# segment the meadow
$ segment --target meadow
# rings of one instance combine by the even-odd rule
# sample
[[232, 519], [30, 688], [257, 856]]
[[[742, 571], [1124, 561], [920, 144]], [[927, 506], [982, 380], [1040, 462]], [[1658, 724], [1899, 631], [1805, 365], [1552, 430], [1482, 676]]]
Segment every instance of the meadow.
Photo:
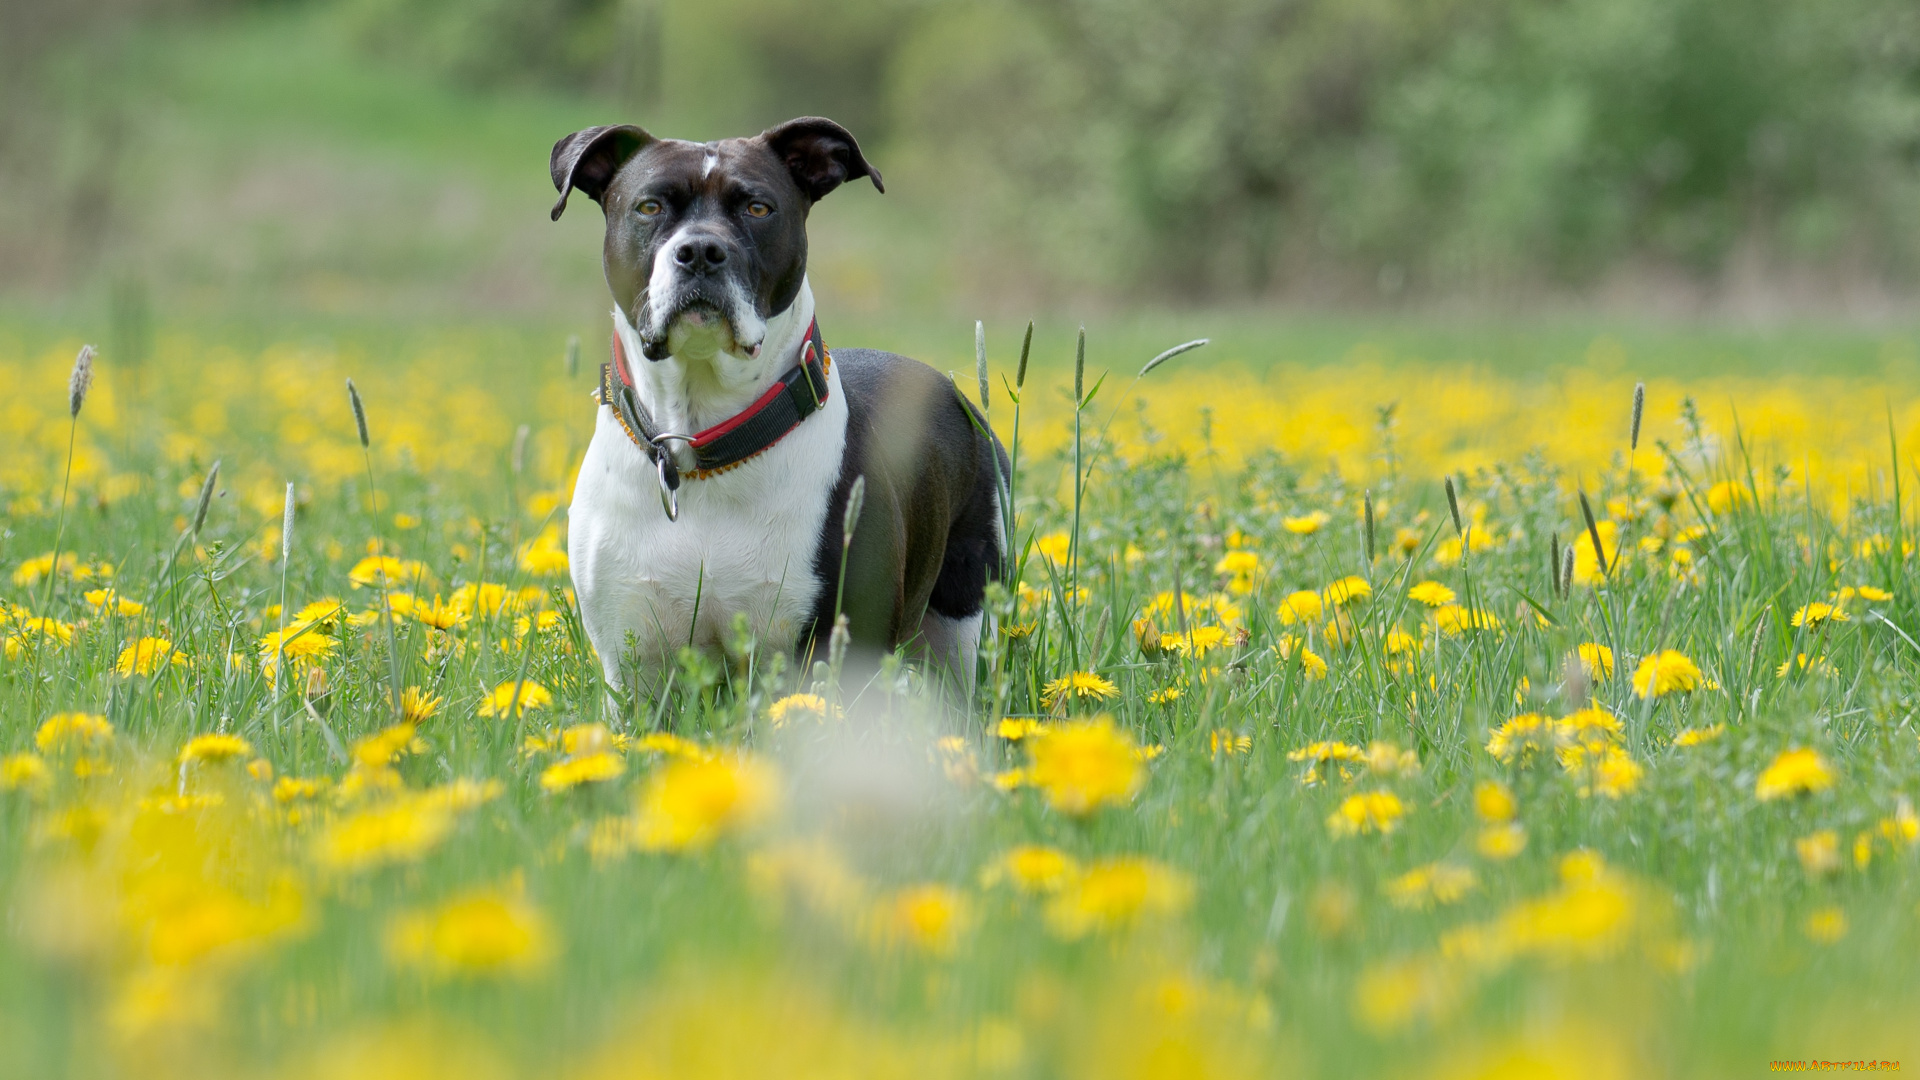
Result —
[[1017, 326], [993, 326], [978, 370], [966, 328], [862, 326], [861, 344], [922, 344], [1015, 448], [1015, 555], [972, 700], [956, 700], [895, 659], [843, 680], [839, 656], [774, 656], [743, 633], [723, 656], [685, 653], [657, 698], [607, 691], [579, 626], [566, 570], [564, 504], [594, 416], [587, 391], [604, 345], [540, 331], [284, 335], [165, 328], [137, 364], [103, 351], [85, 385], [72, 374], [82, 341], [56, 325], [17, 323], [0, 337], [0, 638], [0, 1071], [17, 1076], [1256, 1076], [1611, 1077], [1752, 1075], [1788, 1061], [1920, 1066], [1920, 699], [1920, 597], [1914, 577], [1920, 354], [1899, 334], [1810, 333], [1773, 346], [1680, 331], [1578, 330], [1509, 337], [1323, 324], [1289, 336], [1223, 317], [1218, 342], [1135, 375], [1202, 317], [1091, 328], [1090, 363], [1076, 373], [1072, 326], [1044, 326], [1025, 365]]

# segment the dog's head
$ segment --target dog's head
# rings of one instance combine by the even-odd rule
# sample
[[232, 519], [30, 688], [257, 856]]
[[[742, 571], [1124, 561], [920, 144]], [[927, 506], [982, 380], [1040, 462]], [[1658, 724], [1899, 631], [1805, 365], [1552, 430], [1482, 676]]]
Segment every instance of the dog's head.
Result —
[[635, 125], [596, 127], [570, 134], [554, 145], [549, 168], [560, 195], [551, 212], [556, 221], [576, 188], [600, 204], [605, 218], [604, 270], [614, 298], [637, 331], [649, 359], [719, 350], [757, 356], [769, 320], [792, 304], [806, 274], [806, 220], [811, 206], [846, 181], [866, 176], [883, 192], [881, 175], [866, 160], [853, 136], [831, 120], [809, 117], [787, 122], [753, 137], [701, 143], [655, 138]]

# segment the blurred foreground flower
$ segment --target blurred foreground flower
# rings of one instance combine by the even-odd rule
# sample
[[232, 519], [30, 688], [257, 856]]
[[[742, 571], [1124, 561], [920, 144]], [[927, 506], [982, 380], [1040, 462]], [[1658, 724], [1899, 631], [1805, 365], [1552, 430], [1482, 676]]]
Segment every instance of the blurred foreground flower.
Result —
[[697, 759], [675, 758], [650, 777], [639, 798], [638, 815], [630, 822], [630, 846], [650, 852], [702, 851], [727, 834], [745, 829], [770, 815], [779, 798], [779, 777], [771, 765], [744, 754], [730, 753]]
[[427, 911], [409, 913], [396, 918], [388, 928], [387, 953], [395, 964], [441, 977], [458, 976], [532, 975], [546, 966], [555, 951], [552, 934], [543, 915], [520, 896], [490, 891], [467, 895]]
[[1128, 733], [1116, 727], [1109, 716], [1091, 720], [1049, 725], [1024, 740], [1032, 761], [1025, 777], [1028, 783], [1042, 791], [1050, 808], [1074, 816], [1084, 816], [1106, 805], [1119, 805], [1130, 801], [1144, 783], [1145, 773], [1141, 752]]
[[1825, 790], [1833, 785], [1834, 777], [1830, 767], [1817, 752], [1809, 748], [1795, 748], [1783, 752], [1756, 778], [1755, 797], [1762, 802]]
[[1191, 906], [1196, 888], [1190, 876], [1145, 857], [1116, 857], [1092, 863], [1060, 889], [1046, 907], [1047, 926], [1060, 937], [1077, 938], [1091, 931], [1119, 929], [1148, 916], [1169, 916], [1183, 913]]

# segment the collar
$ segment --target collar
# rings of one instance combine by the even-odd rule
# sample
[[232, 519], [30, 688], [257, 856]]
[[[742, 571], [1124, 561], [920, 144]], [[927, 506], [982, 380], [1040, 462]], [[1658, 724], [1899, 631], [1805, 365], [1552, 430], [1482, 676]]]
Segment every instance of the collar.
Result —
[[[814, 319], [809, 325], [799, 361], [742, 412], [691, 435], [660, 431], [638, 399], [619, 333], [612, 335], [611, 362], [602, 366], [597, 398], [611, 410], [629, 439], [660, 468], [662, 486], [668, 493], [678, 488], [680, 478], [702, 479], [724, 472], [768, 450], [827, 402], [831, 359]], [[660, 453], [668, 442], [679, 442], [690, 449], [695, 467], [681, 474], [672, 454]]]

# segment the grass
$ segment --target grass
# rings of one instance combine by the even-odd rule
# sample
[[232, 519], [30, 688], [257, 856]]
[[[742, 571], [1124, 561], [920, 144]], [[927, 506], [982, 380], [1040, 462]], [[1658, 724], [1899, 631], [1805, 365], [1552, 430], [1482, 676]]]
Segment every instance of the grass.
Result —
[[[1043, 328], [1024, 397], [1016, 584], [995, 597], [1000, 625], [979, 699], [962, 709], [926, 694], [909, 666], [840, 687], [765, 649], [682, 657], [667, 695], [607, 714], [556, 549], [592, 406], [559, 372], [561, 324], [503, 334], [341, 321], [310, 335], [168, 329], [134, 382], [108, 355], [81, 422], [64, 538], [72, 567], [37, 577], [31, 561], [53, 549], [64, 460], [67, 343], [23, 320], [0, 363], [15, 394], [0, 422], [9, 657], [0, 671], [1, 1062], [20, 1075], [417, 1074], [760, 1075], [826, 1068], [872, 1075], [1718, 1075], [1762, 1071], [1771, 1060], [1914, 1060], [1916, 697], [1920, 626], [1912, 567], [1913, 391], [1864, 334], [1766, 346], [1772, 356], [1857, 357], [1820, 375], [1728, 372], [1740, 338], [1616, 331], [1626, 356], [1572, 329], [1521, 340], [1512, 368], [1445, 361], [1504, 349], [1443, 328], [1270, 336], [1178, 358], [1147, 377], [1134, 401], [1096, 395], [1087, 418], [1077, 577], [1049, 564], [1071, 547], [1069, 329]], [[1544, 747], [1503, 762], [1486, 745], [1515, 716], [1563, 719], [1588, 702], [1618, 718], [1617, 734], [1543, 726]], [[1582, 555], [1565, 596], [1549, 583], [1549, 545], [1590, 545], [1575, 491], [1591, 497], [1614, 568]], [[1763, 801], [1761, 777], [1793, 748], [1812, 750], [1832, 785]], [[1634, 674], [1665, 649], [1698, 666], [1694, 688], [1641, 696]], [[1127, 357], [1093, 324], [1086, 382], [1133, 371], [1176, 332]], [[1654, 370], [1640, 452], [1625, 448], [1632, 373]], [[390, 663], [435, 709], [393, 728]], [[351, 374], [367, 399], [375, 495], [341, 381]], [[292, 625], [279, 696], [269, 676], [284, 573]], [[148, 673], [116, 667], [143, 637], [172, 647]], [[50, 716], [103, 716], [112, 735], [56, 734]], [[282, 495], [291, 480], [299, 497], [289, 561], [280, 562]], [[190, 534], [203, 476], [224, 462], [204, 530]], [[1376, 560], [1363, 556], [1362, 491], [1377, 508]], [[1461, 488], [1464, 543], [1439, 492], [1445, 474]], [[1610, 649], [1613, 672], [1578, 673], [1585, 644]], [[1386, 360], [1308, 366], [1375, 341]], [[969, 371], [965, 327], [933, 355]], [[1457, 598], [1435, 609], [1408, 594], [1431, 579]], [[519, 714], [502, 701], [519, 684], [548, 698]], [[1521, 356], [1591, 358], [1533, 375]], [[1013, 362], [990, 326], [993, 383]], [[1048, 693], [1077, 670], [1088, 697]], [[1437, 866], [1459, 893], [1407, 876]], [[1850, 616], [1805, 625], [1818, 601]], [[381, 573], [407, 581], [383, 604]]]

